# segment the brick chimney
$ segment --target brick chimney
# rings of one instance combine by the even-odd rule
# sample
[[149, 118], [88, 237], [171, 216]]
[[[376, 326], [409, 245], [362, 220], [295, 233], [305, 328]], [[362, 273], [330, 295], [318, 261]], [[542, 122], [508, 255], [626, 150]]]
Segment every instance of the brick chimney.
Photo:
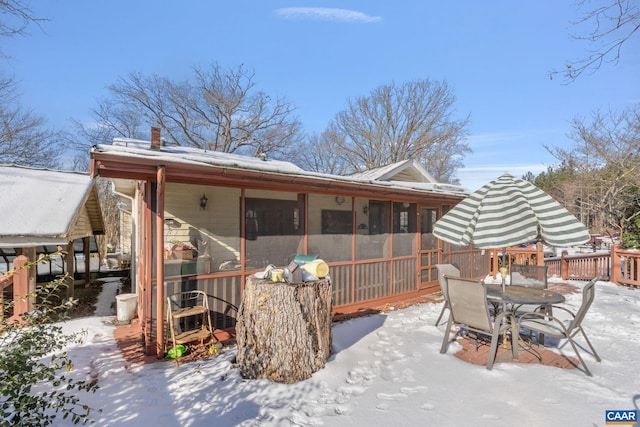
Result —
[[150, 148], [153, 150], [159, 151], [161, 148], [161, 132], [160, 128], [156, 127], [152, 127], [151, 130], [151, 144]]

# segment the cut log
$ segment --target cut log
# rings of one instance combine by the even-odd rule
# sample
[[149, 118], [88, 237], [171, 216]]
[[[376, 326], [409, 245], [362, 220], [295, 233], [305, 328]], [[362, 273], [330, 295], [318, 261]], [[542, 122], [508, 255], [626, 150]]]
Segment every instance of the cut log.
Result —
[[281, 383], [293, 383], [310, 378], [312, 374], [325, 366], [325, 362], [331, 354], [332, 336], [331, 326], [332, 296], [330, 279], [301, 283], [276, 283], [251, 276], [247, 278], [246, 285], [238, 312], [236, 327], [237, 352], [237, 362], [242, 377], [250, 379], [267, 379]]

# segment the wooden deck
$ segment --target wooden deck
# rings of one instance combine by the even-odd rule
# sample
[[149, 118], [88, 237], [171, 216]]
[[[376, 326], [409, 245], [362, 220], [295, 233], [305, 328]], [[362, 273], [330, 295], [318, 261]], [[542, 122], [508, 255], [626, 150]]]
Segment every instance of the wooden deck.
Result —
[[[535, 345], [531, 346], [520, 340], [519, 360], [512, 360], [510, 347], [505, 348], [499, 347], [495, 363], [534, 363], [566, 369], [572, 369], [579, 365], [574, 357], [564, 356], [543, 347]], [[117, 326], [114, 333], [115, 340], [122, 353], [127, 365], [152, 363], [161, 360], [154, 356], [145, 356], [142, 329], [136, 318], [130, 324]], [[477, 350], [467, 339], [461, 338], [457, 341], [463, 348], [454, 354], [459, 359], [472, 364], [485, 365], [488, 359], [489, 345], [485, 343], [480, 342]], [[421, 297], [398, 304], [387, 305], [363, 311], [361, 315], [390, 311], [391, 307], [396, 310], [415, 304], [424, 303], [436, 303], [441, 300], [435, 293], [426, 297]], [[566, 283], [549, 283], [549, 289], [563, 294], [577, 293], [578, 289], [573, 285]], [[232, 345], [236, 342], [232, 330], [216, 330], [216, 338], [225, 345]], [[181, 358], [182, 363], [195, 360], [202, 356], [206, 356], [206, 344], [203, 348]], [[352, 313], [349, 317], [355, 317]]]

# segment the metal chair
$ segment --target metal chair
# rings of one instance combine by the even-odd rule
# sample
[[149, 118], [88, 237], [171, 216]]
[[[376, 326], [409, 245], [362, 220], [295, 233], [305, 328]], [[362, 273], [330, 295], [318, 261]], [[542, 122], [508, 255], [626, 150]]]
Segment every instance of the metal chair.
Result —
[[[514, 285], [531, 288], [542, 289], [548, 289], [548, 283], [547, 276], [548, 266], [544, 265], [545, 266], [522, 264], [511, 264], [509, 273], [510, 277], [509, 285]], [[516, 316], [522, 312], [532, 311], [535, 307], [519, 304], [521, 305], [514, 305], [510, 310], [517, 315]]]
[[499, 312], [492, 321], [487, 303], [485, 284], [481, 281], [466, 279], [445, 275], [447, 284], [450, 307], [450, 314], [440, 353], [446, 353], [449, 342], [449, 338], [452, 326], [457, 325], [460, 329], [454, 336], [454, 340], [461, 330], [491, 336], [491, 347], [486, 367], [490, 370], [494, 363], [498, 347], [499, 336], [511, 330], [512, 336], [512, 350], [513, 358], [517, 360], [517, 331], [514, 317], [509, 311]]
[[562, 306], [556, 305], [551, 306], [555, 311], [560, 310], [562, 316], [556, 316], [546, 307], [542, 307], [542, 309], [522, 314], [518, 319], [518, 330], [525, 329], [547, 336], [551, 336], [560, 339], [566, 339], [571, 345], [585, 371], [588, 376], [593, 376], [581, 356], [575, 343], [574, 338], [578, 333], [581, 333], [595, 358], [599, 363], [601, 360], [588, 338], [582, 326], [582, 322], [595, 297], [595, 283], [598, 279], [598, 276], [586, 284], [583, 289], [582, 302], [576, 314]]
[[531, 287], [541, 289], [548, 289], [547, 274], [548, 266], [517, 264], [511, 264], [510, 269], [510, 284], [527, 287]]
[[455, 277], [460, 277], [460, 270], [451, 264], [436, 264], [436, 268], [437, 270], [439, 283], [443, 296], [444, 300], [444, 304], [439, 316], [436, 321], [435, 326], [438, 326], [446, 310], [449, 309], [449, 305], [447, 287], [447, 282], [444, 276], [447, 275]]

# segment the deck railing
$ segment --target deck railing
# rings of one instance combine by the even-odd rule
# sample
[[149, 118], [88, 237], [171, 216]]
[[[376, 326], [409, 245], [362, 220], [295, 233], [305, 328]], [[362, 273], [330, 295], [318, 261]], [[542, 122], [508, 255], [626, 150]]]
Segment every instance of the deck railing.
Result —
[[611, 264], [611, 257], [610, 253], [600, 252], [601, 253], [579, 254], [570, 255], [563, 253], [559, 258], [546, 258], [545, 263], [548, 267], [548, 276], [557, 276], [565, 280], [590, 280], [597, 276], [602, 280], [610, 280]]
[[640, 251], [634, 250], [628, 250], [622, 249], [617, 245], [613, 245], [611, 252], [612, 265], [611, 274], [611, 281], [617, 284], [640, 287], [640, 273], [639, 269], [640, 263]]
[[[555, 276], [565, 280], [590, 280], [597, 276], [602, 280], [606, 280], [621, 285], [640, 287], [640, 251], [621, 249], [619, 245], [612, 245], [610, 252], [603, 252], [569, 255], [565, 252], [559, 257], [544, 258], [544, 263], [548, 268], [548, 276]], [[537, 265], [542, 258], [542, 252], [540, 247], [534, 248], [507, 248], [509, 263]], [[498, 259], [501, 255], [501, 251], [495, 250], [492, 254], [492, 262], [490, 268], [490, 274], [494, 275], [497, 273]]]

